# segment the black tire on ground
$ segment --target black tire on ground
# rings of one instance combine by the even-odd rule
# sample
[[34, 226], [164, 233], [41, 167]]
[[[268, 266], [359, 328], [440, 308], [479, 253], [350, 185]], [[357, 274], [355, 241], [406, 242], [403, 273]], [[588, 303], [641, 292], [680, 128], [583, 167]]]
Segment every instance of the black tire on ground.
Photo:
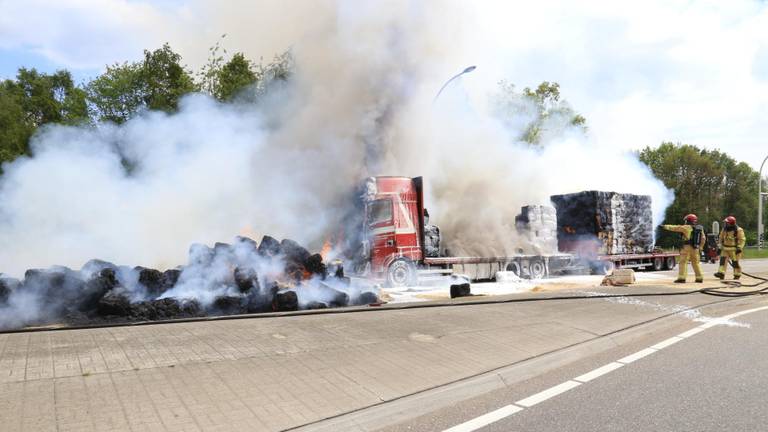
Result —
[[506, 271], [510, 271], [512, 272], [519, 277], [522, 277], [521, 267], [519, 263], [515, 261], [508, 263], [506, 267]]
[[656, 257], [654, 258], [653, 259], [653, 263], [652, 267], [653, 271], [659, 271], [664, 269], [664, 258], [660, 257]]
[[664, 265], [664, 269], [667, 270], [671, 270], [675, 268], [676, 264], [676, 260], [674, 256], [670, 256], [665, 259]]
[[529, 264], [529, 274], [531, 279], [539, 279], [543, 278], [546, 274], [546, 267], [544, 261], [540, 259], [532, 259]]
[[413, 285], [417, 284], [417, 274], [415, 266], [410, 260], [404, 258], [400, 258], [393, 261], [388, 268], [386, 278], [387, 286], [392, 287], [399, 287]]

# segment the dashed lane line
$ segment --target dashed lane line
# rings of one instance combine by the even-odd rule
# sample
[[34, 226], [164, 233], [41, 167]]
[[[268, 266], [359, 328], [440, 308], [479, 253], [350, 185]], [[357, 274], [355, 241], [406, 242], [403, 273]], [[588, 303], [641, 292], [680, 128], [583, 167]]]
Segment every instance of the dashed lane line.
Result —
[[730, 319], [760, 311], [768, 310], [768, 306], [756, 308], [742, 311], [723, 316], [667, 339], [649, 347], [615, 361], [602, 366], [584, 374], [521, 400], [445, 430], [444, 432], [471, 432], [508, 417], [561, 394], [636, 361], [719, 324], [727, 325]]

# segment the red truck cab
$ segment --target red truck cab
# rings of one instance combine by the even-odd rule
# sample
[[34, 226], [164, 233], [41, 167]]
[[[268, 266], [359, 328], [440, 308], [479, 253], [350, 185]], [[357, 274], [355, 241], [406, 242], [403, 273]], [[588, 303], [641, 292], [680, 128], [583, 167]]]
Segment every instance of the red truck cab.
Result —
[[388, 272], [398, 285], [410, 282], [415, 276], [414, 264], [422, 261], [424, 257], [423, 248], [423, 229], [424, 219], [422, 178], [396, 177], [373, 177], [366, 180], [364, 196], [366, 216], [365, 221], [370, 259], [370, 271], [376, 276], [385, 276]]

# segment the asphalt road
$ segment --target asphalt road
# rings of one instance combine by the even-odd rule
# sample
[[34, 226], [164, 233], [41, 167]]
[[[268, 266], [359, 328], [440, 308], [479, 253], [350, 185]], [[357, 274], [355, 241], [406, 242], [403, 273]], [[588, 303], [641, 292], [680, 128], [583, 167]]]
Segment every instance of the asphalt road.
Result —
[[[496, 391], [387, 429], [386, 431], [462, 431], [725, 431], [753, 431], [766, 430], [768, 422], [768, 372], [764, 370], [768, 348], [768, 302], [761, 298], [724, 314], [762, 307], [766, 309], [733, 318], [725, 324], [713, 325], [709, 328], [694, 330], [708, 325], [695, 323], [668, 329], [666, 333], [600, 354], [512, 387]], [[649, 354], [643, 358], [627, 357], [639, 352]]]

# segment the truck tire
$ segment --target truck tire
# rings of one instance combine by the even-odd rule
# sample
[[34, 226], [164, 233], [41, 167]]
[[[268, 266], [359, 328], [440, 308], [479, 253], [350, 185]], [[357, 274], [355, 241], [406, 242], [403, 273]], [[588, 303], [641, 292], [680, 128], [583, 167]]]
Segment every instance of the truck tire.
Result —
[[508, 263], [506, 267], [506, 271], [510, 271], [514, 273], [518, 277], [522, 278], [522, 274], [521, 267], [519, 263], [515, 261]]
[[610, 261], [596, 261], [591, 264], [590, 268], [591, 274], [596, 275], [608, 275], [612, 273], [615, 267], [614, 262]]
[[653, 259], [653, 263], [652, 267], [653, 271], [660, 271], [664, 269], [664, 258], [660, 257], [656, 257], [654, 258]]
[[388, 287], [400, 287], [412, 285], [415, 285], [417, 276], [415, 265], [411, 261], [404, 258], [400, 258], [393, 261], [389, 266], [387, 270], [386, 282]]
[[529, 274], [531, 279], [541, 279], [545, 277], [546, 273], [546, 267], [544, 261], [540, 259], [532, 259], [529, 264]]
[[664, 269], [668, 270], [672, 270], [674, 269], [676, 264], [676, 260], [674, 256], [670, 256], [665, 259], [664, 268]]

